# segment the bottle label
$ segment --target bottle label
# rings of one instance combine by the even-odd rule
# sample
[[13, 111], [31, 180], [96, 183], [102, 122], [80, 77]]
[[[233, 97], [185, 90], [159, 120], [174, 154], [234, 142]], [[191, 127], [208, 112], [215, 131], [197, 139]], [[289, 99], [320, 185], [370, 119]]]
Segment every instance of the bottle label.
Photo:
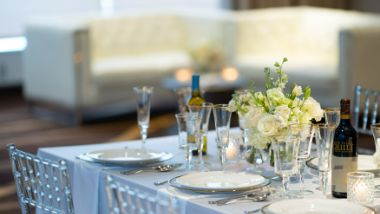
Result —
[[340, 157], [333, 155], [332, 158], [332, 191], [335, 192], [346, 193], [347, 191], [347, 173], [354, 171], [357, 171], [357, 157]]

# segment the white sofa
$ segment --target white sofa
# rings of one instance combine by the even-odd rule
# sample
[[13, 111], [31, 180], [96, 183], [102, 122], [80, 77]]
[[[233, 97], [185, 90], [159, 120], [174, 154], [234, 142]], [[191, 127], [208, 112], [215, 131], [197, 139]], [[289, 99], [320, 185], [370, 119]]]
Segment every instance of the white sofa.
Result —
[[243, 74], [256, 82], [259, 88], [264, 86], [264, 77], [263, 68], [272, 65], [274, 60], [280, 61], [285, 55], [289, 60], [283, 69], [289, 74], [289, 81], [303, 85], [311, 85], [313, 96], [325, 106], [338, 106], [341, 97], [353, 97], [354, 86], [358, 84], [365, 85], [371, 88], [380, 88], [378, 81], [380, 74], [375, 61], [380, 58], [380, 41], [375, 38], [380, 38], [380, 15], [340, 10], [306, 7], [280, 8], [255, 10], [236, 13], [237, 36], [235, 40], [236, 48], [234, 56], [235, 64]]
[[192, 62], [187, 48], [194, 44], [209, 41], [220, 44], [226, 52], [229, 64], [237, 67], [245, 79], [253, 80], [260, 89], [263, 85], [263, 69], [286, 56], [289, 60], [285, 67], [291, 81], [303, 85], [310, 85], [313, 90], [313, 96], [319, 100], [323, 106], [336, 106], [340, 97], [352, 95], [355, 83], [370, 88], [379, 88], [377, 81], [380, 75], [377, 70], [377, 62], [380, 56], [380, 16], [350, 11], [303, 7], [263, 9], [251, 11], [199, 13], [195, 12], [138, 12], [108, 17], [80, 16], [72, 17], [61, 17], [48, 20], [36, 19], [27, 24], [26, 31], [28, 43], [24, 59], [24, 92], [28, 100], [62, 106], [70, 110], [87, 111], [93, 107], [106, 106], [124, 103], [123, 111], [134, 111], [134, 101], [131, 87], [135, 85], [151, 85], [155, 87], [153, 107], [174, 105], [174, 98], [170, 91], [162, 87], [162, 82], [174, 69], [191, 66]]
[[62, 17], [47, 20], [42, 18], [36, 18], [28, 23], [26, 27], [26, 35], [28, 43], [24, 58], [24, 95], [35, 106], [53, 107], [54, 109], [73, 111], [80, 121], [82, 113], [93, 112], [100, 108], [129, 112], [135, 110], [135, 102], [132, 87], [138, 85], [155, 86], [152, 107], [175, 107], [175, 99], [172, 92], [163, 86], [164, 79], [170, 77], [176, 69], [192, 67], [192, 60], [189, 54], [189, 47], [210, 42], [220, 44], [227, 49], [230, 37], [228, 27], [229, 13], [223, 18], [221, 13], [202, 13], [147, 11], [140, 11], [103, 17], [88, 15], [84, 16]]

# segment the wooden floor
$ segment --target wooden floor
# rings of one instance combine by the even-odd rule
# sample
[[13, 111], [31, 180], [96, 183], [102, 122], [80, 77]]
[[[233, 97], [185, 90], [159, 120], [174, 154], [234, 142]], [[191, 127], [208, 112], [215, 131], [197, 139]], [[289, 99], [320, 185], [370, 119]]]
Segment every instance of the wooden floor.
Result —
[[[83, 126], [75, 126], [69, 127], [44, 119], [35, 118], [30, 113], [22, 97], [21, 89], [15, 88], [13, 89], [0, 89], [0, 189], [0, 213], [20, 213], [18, 206], [14, 183], [6, 149], [6, 145], [10, 143], [14, 143], [21, 149], [30, 152], [35, 153], [39, 147], [47, 147], [73, 145], [101, 143], [111, 141], [137, 139], [139, 138], [139, 130], [136, 124], [136, 114], [131, 114], [105, 119], [85, 122]], [[149, 131], [149, 136], [161, 136], [176, 133], [175, 119], [172, 112], [152, 113]]]

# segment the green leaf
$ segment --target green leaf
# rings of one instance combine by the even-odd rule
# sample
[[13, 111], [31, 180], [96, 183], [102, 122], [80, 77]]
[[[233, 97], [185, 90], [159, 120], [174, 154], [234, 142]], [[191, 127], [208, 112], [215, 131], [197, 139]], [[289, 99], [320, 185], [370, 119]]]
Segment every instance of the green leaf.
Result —
[[309, 98], [311, 95], [311, 87], [310, 86], [306, 86], [304, 89], [304, 98], [305, 100]]
[[275, 62], [274, 66], [276, 67], [280, 67], [280, 64], [277, 62]]
[[289, 60], [285, 57], [284, 57], [282, 62], [284, 63], [288, 61]]

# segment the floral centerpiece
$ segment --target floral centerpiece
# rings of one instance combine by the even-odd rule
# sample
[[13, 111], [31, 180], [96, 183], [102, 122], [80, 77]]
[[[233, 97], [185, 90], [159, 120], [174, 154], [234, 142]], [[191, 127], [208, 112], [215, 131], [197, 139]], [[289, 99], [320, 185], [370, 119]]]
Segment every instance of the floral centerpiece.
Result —
[[225, 54], [222, 48], [217, 45], [215, 45], [211, 43], [201, 43], [203, 44], [196, 45], [190, 48], [190, 55], [193, 61], [194, 67], [194, 69], [198, 72], [202, 73], [211, 72], [217, 72], [224, 65], [225, 61]]
[[263, 149], [268, 148], [271, 141], [274, 136], [284, 134], [287, 130], [288, 125], [296, 123], [300, 124], [309, 123], [313, 120], [318, 121], [323, 117], [323, 111], [319, 103], [311, 95], [311, 88], [307, 86], [303, 88], [299, 85], [295, 84], [291, 88], [287, 88], [288, 79], [287, 75], [282, 69], [285, 62], [287, 62], [287, 58], [284, 58], [281, 63], [276, 62], [274, 65], [274, 74], [270, 68], [264, 68], [266, 84], [265, 83], [266, 90], [263, 92], [252, 89], [245, 93], [234, 94], [232, 99], [229, 103], [230, 110], [238, 113], [242, 128], [250, 130], [248, 136], [248, 142], [256, 149]]

